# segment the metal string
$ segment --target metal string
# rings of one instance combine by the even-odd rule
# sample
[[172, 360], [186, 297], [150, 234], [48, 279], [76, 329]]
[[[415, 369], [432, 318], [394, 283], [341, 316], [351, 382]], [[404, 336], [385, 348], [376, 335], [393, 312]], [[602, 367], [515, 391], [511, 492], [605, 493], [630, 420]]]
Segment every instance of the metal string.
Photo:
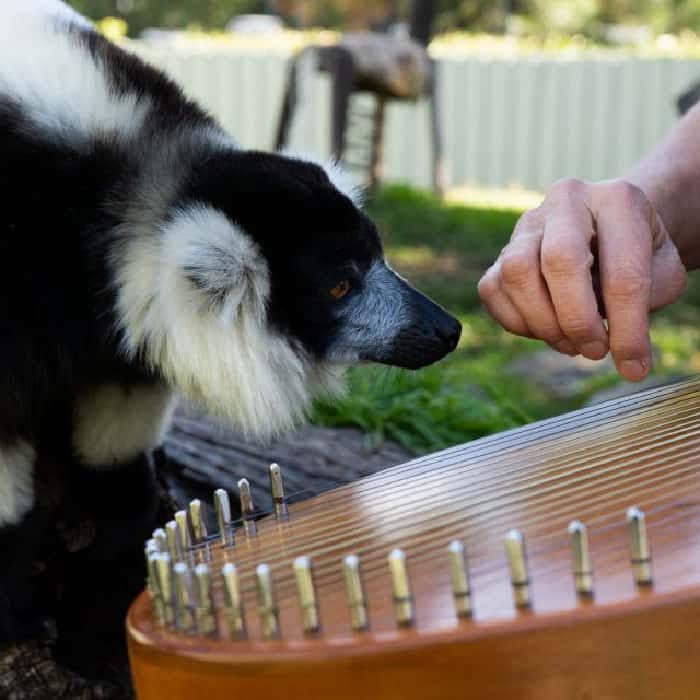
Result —
[[[430, 476], [428, 480], [421, 483], [423, 493], [427, 492], [429, 488], [437, 488], [445, 483], [445, 474], [459, 469], [460, 479], [471, 472], [478, 472], [482, 482], [487, 482], [487, 488], [495, 483], [499, 489], [503, 480], [495, 482], [492, 476], [507, 475], [507, 484], [513, 484], [516, 480], [512, 476], [523, 471], [530, 472], [532, 464], [522, 469], [513, 469], [509, 463], [502, 467], [504, 460], [512, 457], [512, 453], [507, 455], [495, 453], [499, 463], [496, 468], [484, 469], [495, 460], [474, 462], [470, 466], [468, 462], [455, 465], [451, 459], [448, 464], [448, 468], [440, 470], [433, 468], [424, 472]], [[616, 421], [606, 423], [595, 430], [588, 431], [583, 436], [579, 433], [557, 441], [557, 450], [548, 452], [550, 461], [554, 461], [552, 455], [565, 454], [569, 460], [582, 450], [572, 450], [567, 447], [568, 442], [578, 442], [582, 439], [592, 437], [599, 433], [609, 433], [619, 423], [629, 423], [629, 416], [621, 416]], [[659, 419], [672, 412], [676, 417], [688, 413], [695, 414], [693, 403], [682, 411], [675, 411], [673, 406], [663, 408], [648, 417], [646, 422], [654, 421], [655, 426]], [[408, 482], [401, 480], [398, 485], [394, 485], [395, 480], [391, 478], [391, 498], [398, 500], [404, 490], [416, 491], [415, 482]], [[332, 509], [324, 505], [319, 509], [304, 507], [303, 517], [331, 511], [335, 517], [344, 514], [344, 510]], [[609, 442], [619, 440], [619, 434], [608, 435], [608, 440], [597, 442], [598, 452], [610, 453], [606, 446]], [[317, 535], [330, 533], [337, 539], [344, 531], [332, 526], [315, 530]], [[382, 500], [386, 496], [380, 491], [371, 491], [366, 498], [368, 507], [371, 496]], [[626, 432], [626, 438], [644, 432], [642, 421], [637, 421], [637, 429], [635, 433]], [[299, 536], [307, 546], [315, 544], [316, 540], [309, 540], [307, 535]], [[404, 498], [400, 501], [403, 506], [412, 506], [416, 499], [408, 499]], [[657, 440], [665, 431], [658, 431], [648, 439]], [[286, 540], [290, 544], [296, 539], [292, 530]], [[472, 492], [476, 491], [479, 480], [471, 482]], [[588, 446], [583, 446], [589, 456], [593, 454]], [[349, 503], [349, 499], [343, 498], [343, 503], [346, 508]], [[554, 463], [554, 469], [560, 468], [560, 464]], [[480, 489], [478, 495], [483, 496], [485, 492]], [[539, 474], [546, 473], [547, 470], [540, 470]], [[382, 516], [382, 522], [386, 522], [386, 517]], [[419, 496], [420, 500], [424, 500], [424, 496]], [[433, 506], [438, 505], [433, 501]], [[212, 539], [216, 538], [215, 534]]]
[[[444, 486], [454, 485], [454, 479], [433, 479], [413, 498], [401, 500], [401, 508], [388, 511], [379, 523], [368, 520], [362, 522], [362, 531], [374, 535], [378, 527], [397, 526], [409, 517], [413, 522], [421, 511], [427, 511], [432, 523], [446, 514], [462, 511], [461, 505], [451, 510], [442, 510], [443, 505], [455, 503], [451, 494], [441, 500], [427, 499], [425, 494], [428, 490], [443, 486], [441, 493], [445, 492]], [[507, 497], [519, 492], [527, 491], [551, 481], [561, 482], [562, 472], [557, 470], [549, 480], [540, 477], [562, 467], [556, 460], [556, 455], [539, 463], [555, 462], [552, 469], [538, 470], [539, 481], [533, 483], [528, 474], [520, 478], [513, 478], [520, 470], [512, 470], [507, 463], [497, 474], [506, 474], [508, 478], [497, 481], [495, 487], [491, 478], [493, 472], [484, 470], [484, 480], [488, 482], [488, 489], [481, 488], [478, 481], [469, 483], [467, 489], [460, 490], [456, 497], [463, 499], [472, 495], [480, 497], [480, 504], [484, 504], [484, 497], [496, 492], [502, 505], [508, 503]], [[335, 542], [341, 541], [345, 547], [351, 547], [352, 541], [342, 536], [358, 536], [358, 525], [354, 523], [343, 523], [338, 526], [321, 528], [314, 533], [322, 536], [303, 534], [296, 535], [292, 523], [285, 533], [285, 542], [289, 547], [297, 543], [302, 544], [311, 552], [315, 546], [323, 545], [331, 539]], [[609, 439], [598, 444], [596, 450], [585, 450], [586, 459], [577, 463], [579, 468], [568, 470], [567, 475], [599, 468], [603, 464], [614, 464], [620, 452], [632, 454], [631, 448], [635, 443], [630, 443], [615, 451], [608, 450]], [[654, 435], [643, 431], [638, 431], [644, 439], [634, 453], [643, 453], [650, 450], [656, 450], [661, 446], [675, 443], [698, 432], [697, 427], [680, 429], [676, 427], [662, 430]], [[590, 463], [599, 454], [604, 454], [604, 458], [595, 463]], [[666, 434], [673, 435], [669, 440], [658, 440]], [[516, 489], [511, 488], [524, 482], [529, 485]], [[500, 486], [501, 482], [510, 487], [504, 491]], [[619, 435], [614, 435], [614, 441], [619, 440]], [[571, 458], [575, 453], [568, 452]], [[680, 423], [685, 426], [689, 421]], [[488, 466], [482, 463], [478, 467]], [[561, 495], [567, 495], [565, 489]], [[328, 537], [329, 530], [333, 538]]]

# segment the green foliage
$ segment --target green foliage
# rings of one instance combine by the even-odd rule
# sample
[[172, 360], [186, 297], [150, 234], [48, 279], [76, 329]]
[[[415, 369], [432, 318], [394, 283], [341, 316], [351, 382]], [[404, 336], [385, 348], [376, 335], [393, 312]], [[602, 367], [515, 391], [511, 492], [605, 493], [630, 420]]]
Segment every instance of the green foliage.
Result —
[[[700, 0], [507, 0], [437, 0], [435, 31], [442, 32], [458, 30], [503, 32], [517, 24], [521, 29], [542, 34], [560, 33], [581, 34], [598, 39], [603, 37], [602, 30], [606, 25], [630, 23], [650, 26], [658, 33], [700, 28]], [[386, 17], [397, 7], [400, 16], [407, 17], [410, 11], [410, 0], [374, 2], [367, 0], [306, 0], [302, 3], [289, 0], [68, 0], [79, 10], [94, 19], [110, 16], [120, 17], [128, 23], [130, 34], [135, 37], [145, 27], [164, 27], [169, 28], [193, 26], [208, 29], [220, 29], [236, 14], [254, 12], [277, 12], [292, 26], [322, 26], [334, 28], [369, 26]]]
[[462, 362], [451, 362], [444, 365], [437, 365], [415, 373], [373, 368], [354, 369], [349, 378], [349, 392], [346, 399], [338, 403], [318, 405], [315, 417], [317, 423], [330, 426], [351, 425], [361, 428], [375, 443], [389, 437], [416, 453], [431, 451], [515, 426], [527, 421], [529, 417], [508, 398], [498, 396], [496, 391], [474, 385], [469, 372], [465, 372]]
[[267, 8], [264, 0], [67, 0], [76, 9], [94, 20], [98, 20], [106, 16], [120, 17], [127, 22], [130, 36], [137, 36], [142, 30], [150, 27], [171, 28], [199, 27], [206, 29], [223, 28], [230, 19], [237, 14], [263, 11]]

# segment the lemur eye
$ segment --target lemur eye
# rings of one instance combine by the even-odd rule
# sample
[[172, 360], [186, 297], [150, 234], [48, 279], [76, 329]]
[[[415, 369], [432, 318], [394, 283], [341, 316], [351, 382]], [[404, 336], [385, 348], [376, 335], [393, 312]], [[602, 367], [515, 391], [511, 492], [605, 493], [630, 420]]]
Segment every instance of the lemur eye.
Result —
[[330, 290], [330, 294], [334, 299], [338, 300], [344, 297], [350, 291], [352, 286], [349, 280], [343, 280]]

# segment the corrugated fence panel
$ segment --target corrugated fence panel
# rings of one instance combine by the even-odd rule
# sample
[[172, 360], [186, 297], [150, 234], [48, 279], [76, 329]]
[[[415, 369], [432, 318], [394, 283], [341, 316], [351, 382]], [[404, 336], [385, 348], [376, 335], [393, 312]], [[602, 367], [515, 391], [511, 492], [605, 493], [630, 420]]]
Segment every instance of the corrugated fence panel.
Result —
[[[657, 142], [676, 120], [676, 99], [700, 74], [700, 60], [596, 56], [563, 59], [555, 56], [530, 56], [518, 58], [454, 57], [438, 59], [439, 96], [448, 184], [455, 187], [464, 184], [500, 187], [514, 185], [540, 189], [565, 176], [595, 179], [620, 175]], [[242, 52], [227, 48], [198, 48], [130, 43], [135, 51], [173, 76], [187, 92], [212, 112], [240, 143], [250, 148], [272, 148], [290, 59], [282, 53]], [[429, 186], [431, 179], [430, 113], [427, 101], [413, 103], [391, 103], [387, 111], [385, 150], [385, 179]], [[290, 149], [328, 157], [330, 126], [330, 88], [327, 76], [317, 75], [301, 97], [301, 106], [292, 125]], [[374, 105], [368, 96], [357, 97], [354, 110], [370, 113]], [[364, 125], [358, 124], [352, 140], [361, 142]]]

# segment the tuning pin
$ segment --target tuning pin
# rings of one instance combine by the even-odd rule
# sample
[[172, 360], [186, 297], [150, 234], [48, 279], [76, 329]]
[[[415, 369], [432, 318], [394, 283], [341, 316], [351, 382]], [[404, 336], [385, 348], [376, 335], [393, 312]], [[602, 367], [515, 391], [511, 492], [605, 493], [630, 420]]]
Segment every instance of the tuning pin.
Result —
[[320, 629], [319, 612], [316, 597], [311, 558], [304, 556], [296, 558], [293, 563], [293, 569], [295, 576], [301, 610], [303, 628], [305, 632], [310, 633], [316, 632]]
[[637, 507], [628, 508], [627, 515], [627, 520], [630, 530], [631, 556], [631, 560], [635, 582], [639, 585], [647, 585], [652, 583], [651, 553], [648, 539], [644, 513]]
[[220, 488], [214, 491], [214, 505], [219, 533], [223, 547], [234, 547], [234, 536], [230, 502], [228, 494], [224, 489]]
[[174, 516], [177, 527], [178, 540], [183, 554], [183, 558], [187, 557], [191, 549], [192, 539], [188, 514], [184, 509], [176, 512]]
[[236, 566], [233, 563], [229, 562], [222, 567], [221, 571], [224, 587], [224, 611], [228, 624], [229, 630], [232, 636], [239, 639], [246, 636], [246, 631], [239, 577]]
[[157, 567], [157, 563], [160, 553], [155, 550], [151, 550], [148, 555], [148, 589], [150, 592], [155, 616], [159, 624], [165, 624], [165, 616], [161, 591], [158, 584]]
[[158, 528], [153, 531], [152, 538], [156, 543], [160, 552], [164, 552], [168, 551], [167, 542], [167, 538], [165, 530], [162, 528]]
[[469, 574], [466, 557], [466, 553], [464, 545], [460, 540], [453, 540], [448, 546], [448, 558], [453, 595], [456, 612], [459, 617], [466, 617], [471, 615], [471, 595]]
[[593, 570], [589, 550], [587, 529], [585, 525], [577, 520], [572, 520], [568, 527], [568, 531], [571, 537], [574, 581], [577, 594], [589, 596], [593, 594]]
[[190, 529], [195, 547], [197, 547], [196, 554], [200, 560], [206, 560], [210, 559], [210, 553], [208, 544], [206, 540], [208, 533], [205, 518], [204, 507], [200, 499], [193, 499], [189, 504], [188, 514], [190, 525]]
[[350, 612], [351, 624], [353, 630], [359, 631], [367, 629], [369, 624], [369, 620], [364, 589], [361, 572], [360, 561], [358, 556], [354, 554], [350, 554], [343, 558], [342, 566], [343, 576], [345, 581], [347, 600]]
[[216, 633], [217, 630], [211, 595], [211, 582], [210, 571], [208, 565], [204, 563], [200, 563], [195, 568], [195, 574], [197, 601], [195, 612], [198, 633], [206, 636], [210, 636]]
[[399, 625], [410, 625], [413, 621], [413, 608], [411, 590], [406, 565], [406, 557], [404, 551], [398, 548], [394, 548], [388, 555], [388, 561], [392, 579], [392, 585], [395, 617]]
[[279, 636], [279, 626], [278, 611], [275, 598], [273, 586], [271, 570], [267, 564], [259, 564], [256, 569], [256, 580], [258, 599], [258, 613], [260, 617], [261, 628], [262, 634], [265, 639], [272, 639]]
[[177, 522], [173, 520], [167, 522], [165, 526], [165, 530], [167, 542], [167, 549], [172, 562], [181, 561], [184, 559], [180, 535]]
[[178, 629], [184, 632], [191, 633], [194, 629], [194, 622], [192, 613], [193, 605], [193, 600], [191, 574], [189, 567], [183, 562], [177, 562], [173, 568], [175, 588], [176, 616], [176, 624]]
[[144, 543], [144, 550], [146, 569], [146, 586], [149, 592], [153, 592], [155, 582], [151, 575], [150, 559], [152, 554], [157, 554], [159, 551], [157, 543], [152, 537]]
[[156, 577], [158, 582], [158, 586], [163, 603], [163, 611], [165, 623], [169, 625], [174, 625], [174, 603], [171, 562], [171, 556], [164, 552], [159, 554], [156, 563]]
[[198, 499], [192, 499], [189, 504], [189, 514], [191, 529], [193, 535], [193, 539], [196, 544], [201, 543], [206, 537], [208, 533], [205, 521], [202, 502]]
[[516, 607], [521, 608], [530, 607], [530, 601], [529, 578], [528, 572], [525, 542], [524, 537], [519, 530], [513, 529], [507, 534], [505, 542], [506, 546], [506, 551], [510, 569], [514, 599]]
[[254, 517], [255, 512], [249, 482], [244, 478], [239, 480], [237, 484], [239, 491], [240, 497], [241, 517], [245, 534], [246, 536], [251, 537], [257, 535], [257, 526]]
[[155, 553], [159, 552], [158, 544], [155, 539], [151, 538], [145, 542], [144, 546], [145, 562], [148, 569], [149, 558], [151, 553]]
[[281, 469], [275, 462], [269, 466], [270, 488], [276, 516], [279, 521], [287, 520], [289, 516], [287, 505], [285, 499], [284, 488]]

